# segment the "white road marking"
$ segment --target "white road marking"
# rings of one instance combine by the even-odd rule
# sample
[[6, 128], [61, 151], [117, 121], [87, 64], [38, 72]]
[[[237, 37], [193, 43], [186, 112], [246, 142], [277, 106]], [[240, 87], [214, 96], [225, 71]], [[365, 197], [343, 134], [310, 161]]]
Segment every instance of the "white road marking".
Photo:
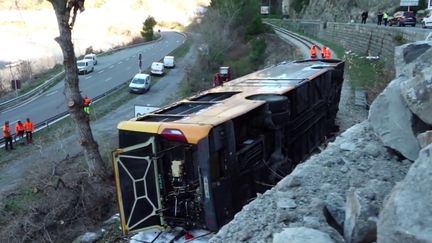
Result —
[[89, 79], [93, 77], [91, 76], [89, 76], [84, 79]]
[[102, 70], [98, 72], [100, 74], [104, 72], [104, 70]]
[[105, 79], [105, 82], [107, 82], [111, 80], [112, 78], [113, 77], [108, 77], [110, 78]]
[[58, 92], [57, 90], [54, 91], [45, 95], [47, 97], [52, 95]]
[[114, 65], [112, 65], [108, 67], [111, 69], [114, 68]]
[[118, 64], [122, 64], [124, 62], [120, 61], [119, 60]]

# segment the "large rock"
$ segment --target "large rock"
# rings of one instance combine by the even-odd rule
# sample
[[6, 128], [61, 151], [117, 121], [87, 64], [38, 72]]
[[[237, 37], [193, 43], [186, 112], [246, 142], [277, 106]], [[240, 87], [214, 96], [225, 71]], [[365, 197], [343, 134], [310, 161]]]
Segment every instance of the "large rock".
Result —
[[385, 203], [378, 222], [378, 243], [408, 242], [413, 243], [419, 243], [432, 242], [432, 150], [432, 144], [421, 151], [419, 157], [410, 169], [405, 179], [394, 188], [391, 194]]
[[288, 228], [283, 230], [282, 232], [274, 234], [273, 239], [273, 243], [287, 243], [285, 242], [294, 243], [334, 243], [334, 241], [330, 238], [328, 234], [322, 232], [314, 229], [303, 227], [298, 227], [296, 228]]
[[[362, 242], [372, 242], [376, 241], [377, 222], [379, 214], [379, 210], [385, 198], [391, 190], [393, 186], [392, 183], [382, 180], [373, 179], [366, 182], [365, 183], [364, 187], [358, 188], [350, 188], [347, 194], [344, 230], [344, 237], [347, 243]], [[378, 167], [374, 167], [375, 170], [379, 170]]]
[[395, 61], [396, 77], [403, 75], [407, 77], [414, 77], [418, 75], [422, 70], [431, 66], [432, 62], [431, 55], [432, 57], [432, 42], [424, 41], [420, 41], [418, 42], [406, 44], [396, 48], [395, 53]]
[[368, 119], [375, 132], [381, 139], [385, 145], [398, 151], [404, 156], [412, 161], [417, 158], [420, 147], [419, 143], [412, 129], [412, 123], [413, 115], [405, 103], [401, 95], [400, 88], [401, 82], [405, 81], [406, 77], [399, 77], [391, 82], [381, 94], [374, 101], [371, 106]]
[[419, 141], [421, 147], [423, 148], [429, 145], [430, 144], [432, 144], [432, 130], [428, 131], [427, 131], [418, 135], [417, 137]]
[[[418, 73], [416, 73], [416, 76], [405, 81], [401, 85], [401, 93], [411, 111], [415, 114], [424, 122], [432, 126], [432, 63], [430, 66], [422, 70]], [[429, 59], [432, 59], [432, 52], [430, 57], [429, 55]]]

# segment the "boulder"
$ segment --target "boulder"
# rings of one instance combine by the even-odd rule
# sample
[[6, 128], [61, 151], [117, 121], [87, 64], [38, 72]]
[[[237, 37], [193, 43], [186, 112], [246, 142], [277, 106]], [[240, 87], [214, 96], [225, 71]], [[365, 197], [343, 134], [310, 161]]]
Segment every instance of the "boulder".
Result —
[[432, 55], [432, 42], [428, 41], [418, 41], [420, 42], [410, 43], [400, 46], [395, 49], [395, 61], [396, 77], [403, 75], [407, 77], [414, 77], [423, 70], [423, 69], [432, 65], [432, 59], [430, 58]]
[[419, 157], [411, 167], [403, 181], [397, 184], [384, 204], [383, 210], [381, 211], [378, 223], [378, 243], [408, 242], [413, 243], [423, 243], [432, 241], [432, 209], [431, 205], [432, 199], [432, 144], [420, 151]]
[[371, 106], [368, 119], [374, 131], [383, 142], [387, 146], [399, 152], [404, 156], [413, 161], [417, 158], [420, 147], [419, 143], [412, 129], [412, 122], [413, 116], [411, 112], [401, 96], [400, 87], [401, 82], [405, 81], [406, 77], [399, 77], [391, 82], [386, 88], [374, 101]]
[[410, 110], [420, 118], [424, 122], [432, 126], [432, 66], [424, 69], [419, 72], [415, 77], [407, 79], [407, 80], [401, 83], [401, 93], [404, 99]]
[[314, 229], [303, 227], [297, 227], [295, 228], [287, 228], [282, 231], [282, 232], [274, 234], [273, 239], [273, 243], [284, 243], [288, 242], [293, 243], [334, 243], [334, 242], [329, 236], [329, 235], [323, 232]]
[[419, 141], [421, 147], [423, 148], [429, 145], [430, 144], [432, 144], [432, 130], [428, 131], [427, 131], [418, 135], [417, 137]]

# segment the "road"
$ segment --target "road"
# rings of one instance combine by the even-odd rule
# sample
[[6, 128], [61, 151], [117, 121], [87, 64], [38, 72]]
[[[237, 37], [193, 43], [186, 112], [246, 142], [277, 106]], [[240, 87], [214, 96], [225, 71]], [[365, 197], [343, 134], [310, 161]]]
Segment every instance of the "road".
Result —
[[[142, 53], [142, 65], [144, 70], [148, 68], [153, 61], [158, 61], [178, 47], [184, 42], [185, 37], [177, 32], [162, 32], [162, 39], [153, 43], [136, 47], [124, 49], [113, 54], [104, 56], [98, 57], [98, 63], [95, 67], [94, 72], [84, 75], [79, 76], [79, 84], [83, 96], [95, 97], [129, 80], [139, 71], [138, 64], [138, 55]], [[48, 90], [44, 93], [25, 102], [13, 108], [2, 111], [0, 115], [0, 124], [3, 125], [6, 120], [10, 122], [10, 127], [14, 132], [15, 123], [19, 120], [23, 121], [28, 117], [36, 124], [61, 113], [67, 111], [64, 93], [64, 80]]]

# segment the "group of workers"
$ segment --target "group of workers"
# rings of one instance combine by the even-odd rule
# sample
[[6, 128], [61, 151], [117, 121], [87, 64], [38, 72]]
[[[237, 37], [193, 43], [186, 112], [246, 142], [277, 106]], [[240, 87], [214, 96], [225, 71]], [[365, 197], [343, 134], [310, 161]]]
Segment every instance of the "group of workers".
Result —
[[[15, 126], [15, 143], [18, 139], [23, 141], [25, 135], [27, 144], [28, 143], [32, 143], [33, 139], [32, 134], [34, 129], [34, 125], [28, 117], [24, 123], [18, 120]], [[15, 149], [13, 147], [12, 136], [9, 125], [9, 121], [5, 121], [2, 131], [3, 131], [3, 137], [5, 141], [5, 148], [8, 152], [9, 148], [11, 150]]]
[[[323, 46], [320, 48], [321, 56], [323, 59], [330, 59], [331, 57], [331, 53], [330, 49], [324, 46]], [[317, 58], [318, 54], [318, 47], [316, 45], [312, 45], [310, 49], [310, 58], [313, 59]]]
[[[18, 140], [24, 141], [24, 136], [25, 134], [26, 141], [28, 144], [33, 142], [33, 139], [32, 134], [34, 130], [34, 125], [32, 121], [31, 121], [28, 117], [24, 123], [23, 124], [20, 120], [16, 122], [15, 129], [15, 134], [14, 139], [12, 139], [12, 136], [11, 131], [9, 125], [9, 121], [5, 121], [5, 122], [2, 129], [3, 133], [3, 137], [5, 141], [5, 148], [8, 152], [8, 150], [13, 150], [13, 140], [16, 142]], [[91, 99], [86, 96], [83, 99], [83, 106], [84, 112], [88, 114], [90, 113], [90, 109]]]

